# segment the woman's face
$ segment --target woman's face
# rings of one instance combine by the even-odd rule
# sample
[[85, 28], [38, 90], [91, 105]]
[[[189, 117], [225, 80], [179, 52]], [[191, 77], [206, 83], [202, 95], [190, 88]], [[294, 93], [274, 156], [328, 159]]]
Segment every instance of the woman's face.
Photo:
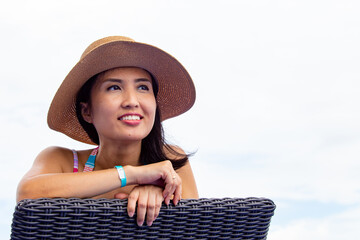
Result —
[[149, 134], [153, 126], [155, 117], [156, 103], [152, 85], [152, 78], [148, 72], [140, 68], [130, 67], [124, 68], [117, 68], [109, 70], [99, 75], [91, 91], [91, 104], [86, 103], [82, 103], [82, 113], [84, 120], [94, 125], [99, 135], [100, 143], [106, 140], [119, 141], [134, 141], [141, 140]]

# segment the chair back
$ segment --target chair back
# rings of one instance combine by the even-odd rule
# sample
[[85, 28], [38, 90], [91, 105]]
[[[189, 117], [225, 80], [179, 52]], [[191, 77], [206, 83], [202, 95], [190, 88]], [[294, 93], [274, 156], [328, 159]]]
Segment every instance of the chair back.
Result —
[[55, 239], [59, 240], [84, 239], [266, 239], [271, 219], [274, 213], [275, 205], [271, 200], [263, 198], [218, 198], [182, 199], [177, 206], [163, 204], [158, 217], [150, 227], [146, 226], [139, 227], [136, 223], [136, 215], [130, 219], [127, 214], [127, 200], [111, 199], [101, 199], [57, 198], [53, 199], [42, 198], [40, 199], [28, 199], [20, 201], [17, 205], [13, 217], [11, 239]]

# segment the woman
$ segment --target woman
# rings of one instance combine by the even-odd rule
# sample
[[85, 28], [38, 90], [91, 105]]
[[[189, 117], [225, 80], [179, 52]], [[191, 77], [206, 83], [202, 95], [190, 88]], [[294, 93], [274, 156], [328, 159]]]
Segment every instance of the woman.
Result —
[[17, 200], [45, 197], [114, 198], [128, 198], [128, 213], [131, 218], [137, 211], [137, 223], [141, 226], [144, 221], [150, 226], [159, 214], [162, 201], [169, 205], [171, 198], [175, 205], [183, 198], [198, 198], [196, 185], [187, 155], [178, 147], [168, 145], [164, 142], [161, 121], [179, 115], [191, 108], [195, 100], [195, 89], [189, 74], [177, 60], [165, 52], [153, 46], [136, 42], [129, 38], [115, 36], [97, 40], [86, 49], [80, 60], [69, 73], [58, 90], [53, 100], [48, 113], [48, 123], [49, 127], [81, 142], [98, 145], [95, 149], [76, 151], [59, 147], [51, 147], [44, 150], [37, 156], [32, 167], [19, 184], [17, 192]]

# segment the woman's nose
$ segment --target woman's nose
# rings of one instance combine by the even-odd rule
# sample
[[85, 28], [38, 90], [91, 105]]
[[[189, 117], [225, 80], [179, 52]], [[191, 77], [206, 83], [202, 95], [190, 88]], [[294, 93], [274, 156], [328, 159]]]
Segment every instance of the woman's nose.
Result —
[[124, 97], [121, 106], [124, 108], [135, 108], [139, 106], [139, 104], [137, 96], [135, 92], [133, 91], [125, 91], [123, 95]]

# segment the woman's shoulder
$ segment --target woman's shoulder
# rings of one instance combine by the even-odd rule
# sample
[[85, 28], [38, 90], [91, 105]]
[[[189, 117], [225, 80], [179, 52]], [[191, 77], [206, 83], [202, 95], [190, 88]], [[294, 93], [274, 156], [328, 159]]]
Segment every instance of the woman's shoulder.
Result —
[[68, 156], [72, 155], [72, 150], [63, 147], [55, 146], [50, 146], [41, 151], [38, 156], [37, 159], [41, 159], [40, 160], [44, 158], [49, 159], [67, 158]]
[[57, 165], [65, 162], [72, 158], [73, 154], [71, 150], [63, 147], [56, 146], [52, 146], [46, 148], [39, 153], [35, 160], [35, 163], [40, 164], [45, 164], [47, 165], [55, 163]]
[[58, 146], [51, 146], [46, 148], [40, 152], [39, 156], [45, 156], [53, 158], [73, 158], [74, 154], [85, 154], [92, 153], [90, 152], [94, 149], [78, 150], [76, 150]]
[[[34, 164], [38, 165], [39, 166], [45, 166], [48, 168], [53, 168], [51, 167], [57, 168], [61, 168], [63, 172], [73, 171], [74, 155], [73, 150], [71, 149], [66, 148], [57, 146], [50, 146], [41, 151], [36, 158]], [[78, 155], [82, 155], [87, 153], [92, 150], [83, 150], [79, 151], [75, 151], [77, 156]]]
[[72, 149], [56, 146], [52, 146], [46, 148], [39, 153], [35, 159], [32, 168], [35, 172], [47, 173], [63, 172], [73, 172], [74, 166], [74, 159], [76, 155], [78, 158], [79, 165], [84, 165], [88, 157], [93, 149], [75, 151], [75, 155]]

